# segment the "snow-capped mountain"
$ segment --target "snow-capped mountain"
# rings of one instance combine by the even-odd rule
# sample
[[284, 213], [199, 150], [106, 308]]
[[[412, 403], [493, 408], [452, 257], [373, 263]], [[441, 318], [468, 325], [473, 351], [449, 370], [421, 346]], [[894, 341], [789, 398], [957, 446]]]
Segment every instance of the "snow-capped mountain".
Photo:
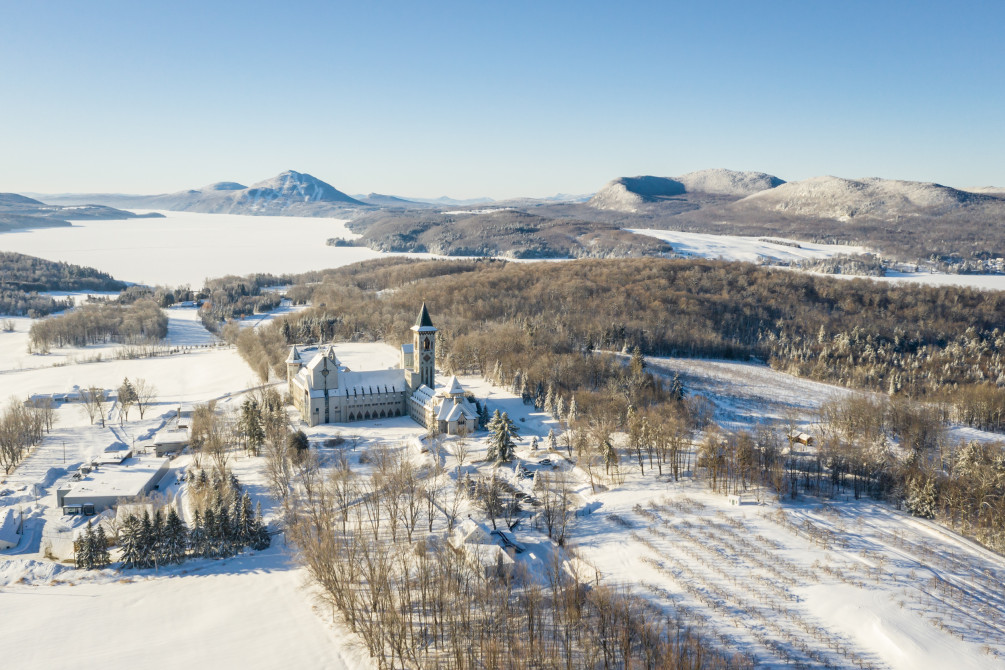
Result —
[[645, 204], [690, 194], [701, 194], [735, 199], [777, 187], [785, 182], [777, 177], [761, 172], [748, 172], [723, 169], [710, 169], [690, 173], [672, 178], [649, 176], [623, 177], [611, 181], [596, 193], [588, 202], [590, 206], [601, 209], [629, 212], [638, 212]]
[[327, 183], [308, 174], [287, 170], [273, 177], [248, 186], [233, 181], [220, 181], [200, 188], [158, 195], [82, 194], [66, 194], [47, 197], [49, 201], [66, 204], [97, 203], [130, 208], [236, 214], [261, 214], [311, 216], [334, 216], [347, 209], [363, 208], [369, 205], [347, 195]]
[[877, 178], [847, 179], [830, 176], [823, 176], [785, 184], [773, 189], [756, 193], [734, 203], [729, 208], [735, 212], [750, 208], [821, 219], [830, 219], [843, 222], [858, 218], [888, 220], [917, 215], [944, 215], [966, 208], [988, 205], [999, 206], [1001, 201], [993, 196], [964, 191], [934, 183], [883, 179]]

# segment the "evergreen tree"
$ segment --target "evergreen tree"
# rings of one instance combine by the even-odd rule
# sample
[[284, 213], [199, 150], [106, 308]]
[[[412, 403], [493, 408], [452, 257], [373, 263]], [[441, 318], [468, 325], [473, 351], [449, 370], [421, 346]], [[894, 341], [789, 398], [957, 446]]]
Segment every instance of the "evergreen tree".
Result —
[[544, 405], [543, 404], [544, 411], [550, 415], [554, 415], [555, 411], [555, 395], [553, 385], [549, 384], [545, 398]]
[[203, 549], [201, 553], [202, 557], [214, 557], [218, 555], [218, 528], [216, 515], [212, 507], [205, 510], [203, 525], [203, 534], [202, 541]]
[[575, 396], [573, 396], [570, 402], [568, 414], [567, 422], [570, 426], [575, 423], [578, 418], [578, 410]]
[[514, 439], [518, 437], [518, 430], [505, 412], [501, 414], [497, 409], [487, 427], [491, 433], [487, 459], [499, 462], [508, 462], [512, 459], [514, 446]]
[[262, 414], [256, 401], [248, 397], [243, 403], [241, 407], [240, 429], [245, 441], [246, 450], [252, 454], [257, 455], [264, 441], [265, 434], [262, 422]]
[[633, 348], [629, 366], [630, 372], [633, 379], [638, 380], [642, 378], [646, 365], [641, 349], [637, 345]]
[[261, 512], [260, 502], [257, 506], [253, 524], [252, 527], [251, 548], [257, 551], [267, 549], [271, 543], [271, 538]]
[[557, 395], [554, 405], [554, 410], [552, 413], [555, 419], [561, 422], [565, 416], [566, 412], [565, 401], [563, 396]]
[[85, 532], [79, 536], [74, 543], [75, 553], [75, 567], [79, 569], [91, 569], [94, 564], [93, 550], [94, 546], [94, 535], [92, 521], [88, 520]]
[[139, 560], [139, 567], [149, 567], [154, 566], [157, 539], [155, 534], [153, 522], [148, 511], [144, 511], [140, 524], [138, 544], [140, 553]]
[[126, 377], [117, 391], [118, 401], [120, 408], [120, 420], [123, 414], [128, 421], [128, 410], [138, 401], [138, 396], [134, 386]]
[[93, 568], [101, 569], [107, 567], [110, 563], [110, 556], [108, 550], [107, 536], [102, 525], [99, 524], [94, 534], [94, 545], [91, 551], [93, 564]]
[[189, 536], [188, 530], [172, 506], [168, 513], [164, 529], [164, 552], [163, 559], [165, 563], [181, 563], [185, 558], [188, 550]]
[[194, 555], [198, 557], [206, 557], [206, 535], [201, 512], [197, 509], [194, 514], [192, 528], [189, 532], [189, 536], [188, 541]]
[[550, 429], [548, 436], [548, 448], [553, 451], [557, 450], [557, 440], [554, 429]]
[[121, 560], [123, 568], [137, 568], [142, 567], [142, 557], [141, 537], [142, 527], [140, 519], [134, 515], [129, 515], [125, 520], [120, 534], [119, 543], [121, 547]]

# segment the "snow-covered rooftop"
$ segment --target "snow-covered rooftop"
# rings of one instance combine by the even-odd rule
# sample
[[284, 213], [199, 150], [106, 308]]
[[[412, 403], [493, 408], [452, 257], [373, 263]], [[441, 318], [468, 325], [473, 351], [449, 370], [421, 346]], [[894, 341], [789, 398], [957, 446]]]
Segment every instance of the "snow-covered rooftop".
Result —
[[161, 476], [170, 460], [166, 458], [129, 458], [119, 465], [111, 465], [94, 470], [79, 481], [72, 482], [67, 486], [60, 486], [61, 491], [68, 489], [67, 496], [79, 497], [90, 495], [97, 497], [131, 497], [143, 494], [147, 485], [154, 479]]

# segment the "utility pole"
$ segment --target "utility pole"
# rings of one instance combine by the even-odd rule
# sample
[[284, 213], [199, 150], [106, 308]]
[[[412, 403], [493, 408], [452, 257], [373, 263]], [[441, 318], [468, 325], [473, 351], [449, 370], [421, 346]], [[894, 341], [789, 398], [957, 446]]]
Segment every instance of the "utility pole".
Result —
[[63, 462], [65, 465], [65, 440], [62, 441], [63, 453]]

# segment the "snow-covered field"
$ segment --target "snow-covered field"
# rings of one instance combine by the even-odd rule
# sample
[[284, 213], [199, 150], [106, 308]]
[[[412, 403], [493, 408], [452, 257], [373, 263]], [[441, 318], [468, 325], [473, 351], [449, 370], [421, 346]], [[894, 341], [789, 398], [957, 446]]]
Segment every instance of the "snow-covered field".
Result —
[[[859, 246], [822, 244], [789, 240], [774, 236], [760, 237], [721, 235], [651, 229], [630, 229], [629, 232], [661, 239], [671, 244], [674, 250], [681, 255], [732, 261], [761, 262], [780, 264], [804, 260], [824, 259], [844, 255], [866, 253], [869, 249]], [[937, 286], [962, 286], [993, 290], [1005, 290], [1005, 274], [989, 274], [967, 275], [920, 272], [916, 273], [891, 271], [883, 278], [869, 277], [877, 281], [918, 283]], [[799, 247], [774, 243], [766, 240], [776, 240], [792, 242]], [[853, 275], [827, 275], [853, 279]]]
[[[774, 263], [828, 258], [843, 254], [861, 254], [867, 251], [865, 247], [842, 245], [820, 244], [799, 241], [798, 242], [770, 236], [752, 237], [709, 234], [651, 229], [629, 229], [630, 232], [663, 240], [671, 244], [674, 250], [681, 255], [735, 261], [757, 262], [766, 261]], [[777, 240], [793, 242], [799, 247], [770, 242], [765, 240]]]
[[165, 218], [112, 221], [81, 221], [68, 228], [46, 228], [0, 234], [0, 248], [53, 260], [90, 266], [109, 273], [120, 280], [153, 285], [188, 285], [199, 289], [206, 278], [266, 272], [275, 273], [294, 273], [334, 267], [380, 256], [378, 252], [359, 247], [330, 247], [325, 245], [327, 238], [340, 237], [349, 239], [358, 237], [346, 228], [343, 220], [305, 217], [247, 216], [164, 211]]

